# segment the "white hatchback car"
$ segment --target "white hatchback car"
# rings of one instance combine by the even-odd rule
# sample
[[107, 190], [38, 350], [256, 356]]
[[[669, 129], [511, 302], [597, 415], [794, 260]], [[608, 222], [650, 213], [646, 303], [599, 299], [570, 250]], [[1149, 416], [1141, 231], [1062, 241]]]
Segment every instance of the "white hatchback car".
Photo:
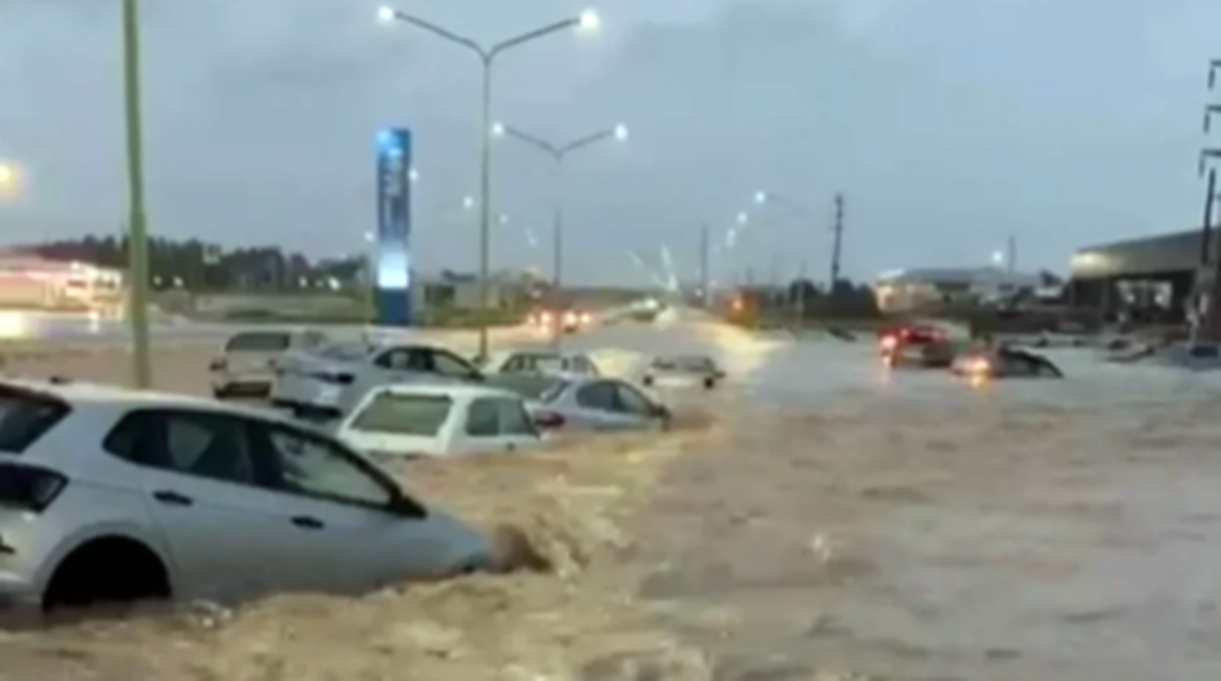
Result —
[[228, 339], [210, 365], [211, 379], [213, 395], [219, 399], [242, 396], [265, 397], [270, 394], [278, 362], [288, 352], [312, 350], [327, 343], [327, 336], [321, 332], [308, 330], [272, 330], [239, 331]]
[[589, 356], [581, 353], [567, 353], [527, 350], [513, 350], [494, 353], [482, 366], [486, 374], [537, 374], [599, 376], [600, 372], [597, 366]]
[[398, 384], [374, 389], [362, 399], [338, 428], [337, 436], [349, 445], [380, 461], [388, 462], [420, 457], [446, 457], [465, 454], [510, 452], [537, 447], [543, 441], [520, 395], [505, 390], [472, 385]]
[[0, 383], [0, 602], [55, 607], [164, 597], [223, 600], [273, 591], [360, 591], [407, 578], [438, 577], [492, 566], [488, 539], [455, 519], [408, 497], [385, 472], [335, 439], [267, 412], [188, 397], [129, 391], [111, 387], [5, 380]]

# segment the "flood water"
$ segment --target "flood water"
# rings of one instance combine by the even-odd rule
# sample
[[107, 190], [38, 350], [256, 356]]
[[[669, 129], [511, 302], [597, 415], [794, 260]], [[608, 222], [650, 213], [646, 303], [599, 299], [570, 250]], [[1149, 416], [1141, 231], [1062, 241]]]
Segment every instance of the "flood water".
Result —
[[575, 444], [545, 455], [438, 466], [405, 472], [405, 484], [476, 522], [510, 521], [522, 527], [559, 566], [559, 574], [475, 578], [387, 591], [361, 598], [282, 596], [217, 616], [192, 613], [0, 635], [0, 678], [13, 679], [313, 679], [873, 679], [1032, 679], [1135, 680], [1221, 678], [1220, 550], [1221, 419], [1216, 418], [1221, 376], [1099, 364], [1084, 350], [1052, 352], [1069, 378], [1062, 381], [1014, 381], [974, 387], [953, 382], [943, 372], [882, 372], [868, 345], [755, 336], [717, 326], [644, 332], [625, 327], [571, 340], [571, 347], [589, 349], [610, 371], [632, 373], [646, 352], [710, 350], [718, 355], [733, 379], [713, 394], [677, 394], [669, 397], [712, 423], [669, 435]]

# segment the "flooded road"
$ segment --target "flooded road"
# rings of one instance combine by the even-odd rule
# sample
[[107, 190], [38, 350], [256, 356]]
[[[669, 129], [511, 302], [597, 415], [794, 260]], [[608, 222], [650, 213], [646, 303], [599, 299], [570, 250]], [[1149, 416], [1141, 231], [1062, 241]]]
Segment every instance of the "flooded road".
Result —
[[952, 382], [942, 372], [880, 372], [861, 346], [814, 344], [779, 348], [746, 387], [755, 399], [734, 405], [731, 441], [705, 456], [685, 459], [669, 471], [645, 531], [659, 568], [644, 589], [651, 599], [725, 607], [737, 623], [729, 630], [688, 626], [689, 633], [728, 665], [777, 678], [809, 678], [816, 670], [883, 679], [1205, 679], [1221, 677], [1221, 581], [1221, 494], [1221, 423], [1216, 416], [1220, 390], [1215, 377], [1156, 369], [1099, 366], [1087, 351], [1052, 352], [1070, 379], [1062, 382], [1013, 381], [975, 388]]
[[1087, 351], [1052, 352], [1069, 378], [1063, 381], [1014, 381], [972, 388], [937, 372], [882, 372], [869, 344], [754, 336], [725, 327], [678, 325], [649, 332], [627, 325], [568, 339], [569, 348], [592, 351], [606, 370], [633, 376], [649, 352], [715, 352], [732, 377], [722, 390], [670, 396], [716, 423], [671, 434], [571, 444], [551, 453], [404, 471], [405, 485], [477, 522], [510, 521], [522, 527], [559, 568], [556, 574], [474, 578], [386, 591], [361, 598], [282, 596], [219, 615], [196, 613], [0, 635], [4, 680], [13, 679], [305, 679], [670, 679], [999, 679], [1212, 679], [1221, 676], [1218, 526], [1221, 521], [1221, 420], [1215, 417], [1221, 382], [1205, 374], [1097, 365]]

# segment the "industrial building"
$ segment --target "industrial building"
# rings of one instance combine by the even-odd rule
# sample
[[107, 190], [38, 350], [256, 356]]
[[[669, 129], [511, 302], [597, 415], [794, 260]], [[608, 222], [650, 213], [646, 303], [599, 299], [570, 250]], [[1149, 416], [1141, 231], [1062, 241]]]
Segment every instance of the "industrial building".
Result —
[[113, 311], [122, 304], [123, 273], [77, 262], [63, 262], [38, 257], [19, 250], [0, 251], [0, 308], [94, 311]]
[[1187, 231], [1122, 241], [1079, 249], [1071, 260], [1071, 278], [1067, 292], [1068, 299], [1076, 306], [1098, 309], [1106, 316], [1113, 316], [1121, 311], [1134, 309], [1159, 310], [1175, 318], [1181, 316], [1195, 285], [1204, 247], [1202, 230]]
[[992, 267], [978, 268], [928, 268], [895, 270], [883, 273], [876, 278], [874, 288], [878, 309], [884, 312], [904, 312], [996, 301], [1024, 292], [1037, 290], [1044, 284], [1040, 275], [1017, 272], [1007, 269]]

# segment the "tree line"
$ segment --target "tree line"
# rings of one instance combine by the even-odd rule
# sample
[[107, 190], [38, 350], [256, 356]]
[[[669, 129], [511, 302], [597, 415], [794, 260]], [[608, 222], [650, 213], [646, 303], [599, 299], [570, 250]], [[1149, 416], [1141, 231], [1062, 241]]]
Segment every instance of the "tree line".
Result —
[[[157, 288], [182, 288], [192, 290], [271, 290], [310, 288], [324, 286], [333, 280], [346, 287], [367, 281], [367, 259], [356, 257], [313, 261], [300, 253], [285, 250], [277, 246], [262, 246], [228, 249], [195, 239], [183, 240], [155, 237], [148, 240], [148, 253], [150, 284]], [[128, 241], [125, 237], [89, 235], [81, 238], [47, 242], [30, 250], [40, 257], [60, 261], [75, 261], [122, 271], [127, 271]]]

